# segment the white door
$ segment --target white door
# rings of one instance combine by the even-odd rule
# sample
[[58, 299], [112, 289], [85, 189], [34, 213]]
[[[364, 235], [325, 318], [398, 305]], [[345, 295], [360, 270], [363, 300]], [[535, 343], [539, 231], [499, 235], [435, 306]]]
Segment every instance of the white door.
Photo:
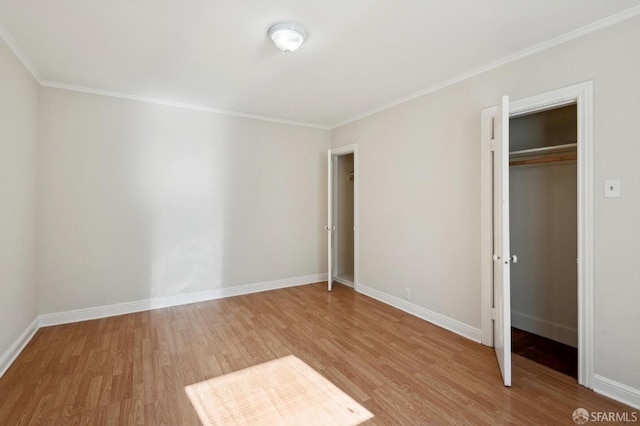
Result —
[[510, 238], [509, 227], [509, 96], [503, 96], [501, 105], [495, 118], [495, 151], [493, 187], [494, 219], [494, 252], [493, 256], [494, 264], [494, 347], [503, 378], [505, 386], [511, 386], [511, 330], [510, 287], [510, 265], [511, 259], [509, 243]]
[[332, 291], [334, 276], [333, 271], [334, 267], [333, 250], [333, 236], [335, 227], [334, 224], [334, 191], [333, 182], [334, 166], [335, 160], [330, 149], [328, 152], [328, 184], [327, 188], [328, 198], [328, 222], [326, 228], [328, 239], [328, 291]]

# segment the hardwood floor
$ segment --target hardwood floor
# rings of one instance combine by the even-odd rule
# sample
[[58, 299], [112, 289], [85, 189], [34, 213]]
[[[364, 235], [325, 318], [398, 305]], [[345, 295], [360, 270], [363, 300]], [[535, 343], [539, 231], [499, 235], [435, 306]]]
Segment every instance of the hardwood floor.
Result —
[[512, 351], [514, 353], [570, 376], [577, 380], [578, 360], [578, 349], [538, 335], [512, 327]]
[[142, 424], [195, 425], [199, 420], [184, 391], [185, 386], [294, 353], [375, 415], [367, 424], [574, 424], [571, 417], [576, 408], [583, 407], [590, 411], [635, 411], [578, 385], [574, 379], [514, 354], [513, 388], [505, 388], [502, 384], [493, 350], [459, 336], [357, 293], [341, 285], [335, 285], [333, 293], [327, 293], [325, 283], [311, 285], [41, 329], [0, 381], [0, 424]]

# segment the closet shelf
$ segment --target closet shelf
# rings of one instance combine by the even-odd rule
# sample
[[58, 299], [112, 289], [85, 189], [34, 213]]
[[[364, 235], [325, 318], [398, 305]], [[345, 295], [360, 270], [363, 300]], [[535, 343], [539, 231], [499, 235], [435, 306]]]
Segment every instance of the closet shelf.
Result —
[[577, 160], [577, 143], [572, 143], [570, 144], [566, 144], [530, 149], [509, 152], [509, 160], [510, 158], [509, 166], [519, 166], [524, 165], [539, 164]]
[[528, 159], [512, 161], [509, 162], [509, 166], [516, 166], [536, 164], [550, 163], [554, 162], [573, 161], [577, 160], [577, 154], [568, 154], [566, 155], [562, 155], [551, 157], [545, 157]]
[[553, 154], [563, 152], [575, 151], [577, 148], [577, 143], [573, 143], [567, 144], [528, 149], [509, 152], [510, 158], [526, 157], [531, 156]]

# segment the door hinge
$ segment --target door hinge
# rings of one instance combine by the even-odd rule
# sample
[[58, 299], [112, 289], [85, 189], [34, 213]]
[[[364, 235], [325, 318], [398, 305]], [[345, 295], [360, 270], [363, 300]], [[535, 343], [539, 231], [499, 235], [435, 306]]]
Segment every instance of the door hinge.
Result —
[[489, 314], [491, 319], [494, 320], [495, 320], [495, 312], [496, 312], [494, 307], [492, 307], [491, 309], [490, 307]]
[[495, 152], [496, 150], [496, 145], [495, 140], [491, 140], [489, 143], [489, 147], [492, 152]]

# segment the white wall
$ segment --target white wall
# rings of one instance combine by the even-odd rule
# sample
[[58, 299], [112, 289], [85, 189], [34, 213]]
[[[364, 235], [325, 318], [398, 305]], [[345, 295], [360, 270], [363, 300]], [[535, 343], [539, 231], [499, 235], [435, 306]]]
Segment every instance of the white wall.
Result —
[[[594, 80], [594, 107], [595, 293], [595, 373], [611, 380], [640, 390], [640, 308], [640, 274], [637, 268], [640, 236], [640, 174], [638, 170], [640, 155], [640, 92], [638, 43], [640, 39], [640, 18], [636, 17], [609, 28], [568, 42], [336, 129], [332, 134], [332, 146], [358, 143], [360, 207], [360, 250], [359, 283], [401, 298], [402, 287], [412, 287], [412, 303], [478, 328], [481, 326], [480, 315], [480, 110], [498, 103], [501, 95], [508, 94], [515, 100], [587, 80]], [[623, 197], [618, 199], [603, 198], [602, 187], [604, 178], [622, 179]]]
[[49, 88], [41, 89], [41, 175], [38, 277], [40, 314], [50, 313], [310, 275], [326, 272], [325, 210], [326, 196], [326, 155], [330, 134], [326, 131]]
[[338, 230], [338, 265], [337, 276], [353, 276], [354, 270], [354, 180], [349, 180], [348, 177], [350, 173], [354, 172], [354, 154], [346, 154], [338, 157], [337, 178], [338, 216], [337, 220]]
[[577, 348], [577, 294], [577, 167], [575, 161], [561, 163], [551, 163], [513, 167], [510, 171], [510, 221], [511, 253], [518, 255], [518, 263], [511, 265], [511, 300], [512, 326], [573, 346]]
[[[0, 41], [0, 308], [0, 359], [37, 317], [35, 268], [36, 246], [36, 217], [38, 110], [38, 86], [33, 78], [4, 43]], [[0, 370], [5, 366], [0, 364]]]

